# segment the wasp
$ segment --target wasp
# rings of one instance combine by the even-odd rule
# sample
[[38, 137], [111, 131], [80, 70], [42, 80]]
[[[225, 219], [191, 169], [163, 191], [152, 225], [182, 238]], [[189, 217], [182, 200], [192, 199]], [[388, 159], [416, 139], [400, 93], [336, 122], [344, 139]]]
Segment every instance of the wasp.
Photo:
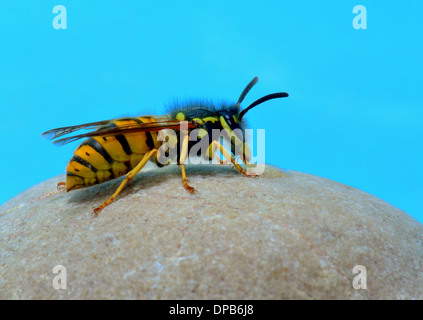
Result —
[[[49, 139], [55, 139], [82, 129], [87, 129], [91, 131], [82, 134], [65, 137], [53, 142], [57, 145], [63, 145], [84, 138], [86, 138], [76, 149], [66, 168], [66, 182], [59, 182], [58, 186], [64, 186], [66, 191], [93, 186], [126, 175], [114, 194], [93, 211], [95, 216], [116, 198], [127, 183], [131, 181], [140, 170], [145, 166], [148, 161], [154, 161], [160, 168], [172, 162], [172, 158], [179, 164], [182, 176], [183, 187], [190, 193], [196, 193], [195, 189], [188, 184], [185, 168], [186, 159], [191, 155], [197, 140], [206, 141], [206, 147], [200, 156], [210, 161], [216, 154], [218, 149], [220, 163], [230, 163], [242, 174], [249, 176], [254, 176], [245, 169], [247, 164], [251, 159], [250, 149], [245, 141], [245, 115], [249, 110], [266, 101], [277, 98], [287, 97], [288, 93], [280, 92], [267, 95], [255, 101], [246, 108], [241, 109], [241, 104], [250, 90], [259, 81], [257, 76], [243, 90], [237, 102], [232, 104], [223, 103], [216, 105], [211, 102], [197, 101], [174, 105], [166, 116], [145, 116], [120, 118], [58, 128], [47, 131], [41, 135]], [[224, 147], [222, 140], [226, 140], [231, 147], [231, 152]], [[195, 131], [198, 139], [190, 139], [190, 133]], [[218, 129], [224, 135], [217, 136], [211, 133]], [[237, 158], [242, 158], [242, 164], [238, 163]]]

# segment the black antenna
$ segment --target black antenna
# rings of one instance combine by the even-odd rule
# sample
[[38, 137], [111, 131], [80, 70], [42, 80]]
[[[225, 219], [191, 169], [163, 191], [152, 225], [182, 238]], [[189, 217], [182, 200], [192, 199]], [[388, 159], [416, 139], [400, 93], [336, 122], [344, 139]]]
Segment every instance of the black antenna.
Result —
[[238, 100], [237, 104], [239, 105], [241, 104], [245, 97], [251, 89], [258, 81], [258, 77], [253, 78], [250, 82], [245, 88], [241, 94]]
[[251, 109], [260, 104], [264, 102], [272, 99], [279, 98], [287, 97], [289, 96], [288, 93], [284, 92], [278, 92], [280, 93], [275, 93], [264, 96], [251, 104], [246, 108], [241, 111], [239, 115], [239, 119], [241, 120], [246, 113]]

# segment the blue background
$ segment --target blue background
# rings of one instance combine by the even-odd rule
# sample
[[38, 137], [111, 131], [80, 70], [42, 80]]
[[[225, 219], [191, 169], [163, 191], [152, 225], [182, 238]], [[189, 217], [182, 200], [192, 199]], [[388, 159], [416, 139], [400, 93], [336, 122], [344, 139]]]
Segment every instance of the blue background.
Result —
[[[174, 98], [209, 98], [235, 101], [246, 84], [256, 75], [261, 79], [246, 99], [245, 105], [266, 94], [279, 91], [289, 91], [290, 97], [269, 102], [247, 113], [250, 128], [266, 129], [266, 162], [288, 169], [305, 172], [324, 177], [364, 190], [396, 206], [423, 222], [422, 84], [422, 14], [423, 4], [417, 1], [210, 1], [65, 1], [3, 1], [0, 7], [0, 59], [1, 153], [0, 161], [1, 181], [0, 204], [32, 185], [62, 173], [77, 144], [57, 148], [39, 135], [48, 129], [123, 116], [150, 113], [161, 114]], [[355, 30], [352, 25], [354, 6], [360, 4], [367, 7], [367, 30]], [[53, 6], [61, 4], [67, 8], [67, 30], [53, 29]]]

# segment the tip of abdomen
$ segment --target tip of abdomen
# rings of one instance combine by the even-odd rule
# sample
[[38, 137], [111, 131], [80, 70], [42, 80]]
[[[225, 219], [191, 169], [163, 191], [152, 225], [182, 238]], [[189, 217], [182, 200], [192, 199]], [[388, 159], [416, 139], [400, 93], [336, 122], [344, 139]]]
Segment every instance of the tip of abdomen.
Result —
[[67, 173], [66, 180], [66, 192], [68, 192], [77, 189], [87, 187], [86, 182], [85, 184], [85, 179], [79, 176], [75, 175], [71, 173]]

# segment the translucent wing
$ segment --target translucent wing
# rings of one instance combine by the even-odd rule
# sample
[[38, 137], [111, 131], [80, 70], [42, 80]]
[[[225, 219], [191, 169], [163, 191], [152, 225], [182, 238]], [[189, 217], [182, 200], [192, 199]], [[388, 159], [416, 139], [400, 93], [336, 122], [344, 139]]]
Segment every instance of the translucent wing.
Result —
[[52, 139], [68, 134], [81, 129], [89, 129], [98, 127], [106, 125], [111, 123], [115, 120], [103, 120], [105, 121], [101, 121], [83, 124], [72, 126], [62, 127], [50, 130], [43, 133], [42, 136], [43, 138]]
[[[50, 130], [42, 134], [42, 136], [51, 139], [53, 139], [81, 129], [98, 128], [96, 130], [86, 133], [64, 138], [54, 141], [55, 145], [61, 146], [66, 144], [83, 138], [101, 136], [113, 136], [122, 134], [138, 132], [157, 131], [164, 129], [180, 130], [183, 121], [175, 120], [164, 120], [166, 117], [156, 117], [155, 115], [154, 119], [159, 121], [153, 122], [139, 122], [137, 118], [125, 118], [102, 121], [67, 127], [64, 127]], [[188, 129], [192, 129], [196, 127], [195, 123], [188, 122]], [[126, 124], [114, 124], [118, 121], [129, 122]]]

